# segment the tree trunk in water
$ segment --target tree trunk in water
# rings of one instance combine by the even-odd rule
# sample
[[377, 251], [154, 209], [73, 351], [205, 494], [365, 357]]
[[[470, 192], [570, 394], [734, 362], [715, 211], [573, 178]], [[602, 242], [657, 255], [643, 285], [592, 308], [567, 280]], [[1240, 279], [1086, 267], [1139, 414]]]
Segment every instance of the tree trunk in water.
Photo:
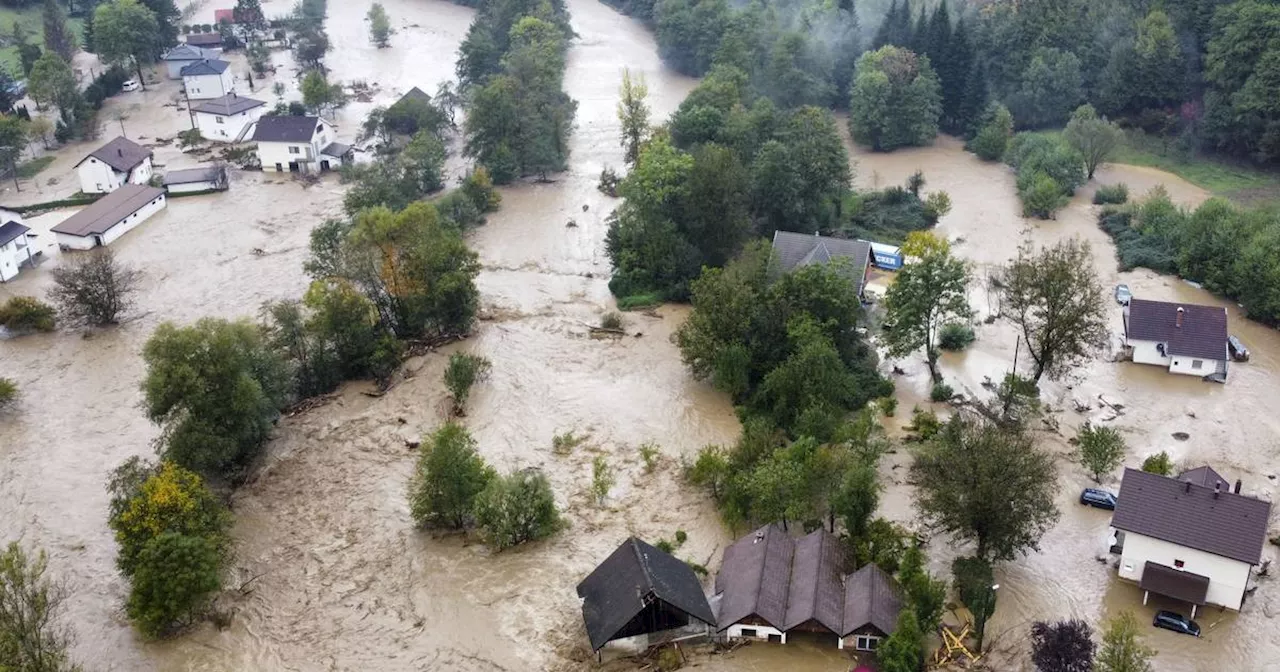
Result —
[[146, 91], [145, 80], [141, 66], [141, 62], [135, 57], [134, 59], [135, 63], [136, 72], [138, 76], [139, 85], [143, 91]]

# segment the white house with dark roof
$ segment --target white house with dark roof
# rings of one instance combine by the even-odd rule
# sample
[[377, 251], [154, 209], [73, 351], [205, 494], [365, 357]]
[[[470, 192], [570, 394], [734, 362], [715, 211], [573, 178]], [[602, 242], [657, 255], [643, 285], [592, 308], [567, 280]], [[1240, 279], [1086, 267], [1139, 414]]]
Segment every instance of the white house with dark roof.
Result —
[[33, 264], [35, 255], [30, 242], [29, 228], [24, 225], [21, 217], [17, 212], [4, 209], [0, 209], [0, 282], [6, 282], [17, 276], [24, 265]]
[[167, 199], [163, 189], [148, 186], [129, 184], [121, 187], [81, 210], [51, 229], [61, 249], [85, 250], [108, 245], [167, 206]]
[[1260, 563], [1267, 534], [1271, 503], [1239, 493], [1243, 484], [1238, 479], [1234, 486], [1210, 467], [1205, 466], [1182, 473], [1176, 478], [1126, 468], [1111, 523], [1111, 553], [1119, 556], [1118, 575], [1123, 579], [1136, 582], [1145, 591], [1143, 603], [1152, 592], [1192, 604], [1192, 618], [1197, 608], [1208, 603], [1239, 611], [1245, 598], [1253, 567]]
[[216, 59], [205, 59], [188, 64], [180, 70], [186, 95], [189, 100], [203, 100], [220, 98], [235, 92], [235, 85], [234, 76], [228, 62]]
[[1220, 376], [1224, 381], [1228, 367], [1228, 319], [1226, 309], [1221, 307], [1143, 300], [1134, 298], [1124, 307], [1125, 345], [1131, 351], [1134, 363], [1155, 365], [1166, 368], [1172, 373], [1199, 376]]
[[148, 184], [153, 174], [152, 151], [139, 145], [120, 135], [80, 160], [76, 167], [82, 191], [87, 194], [112, 192], [124, 184]]
[[314, 116], [263, 116], [257, 121], [252, 138], [258, 145], [258, 153], [263, 171], [312, 173], [332, 170], [349, 161], [352, 150], [351, 146], [336, 142], [336, 127], [322, 118]]
[[866, 285], [868, 270], [872, 262], [872, 247], [868, 241], [833, 238], [819, 235], [780, 231], [775, 232], [772, 245], [774, 254], [782, 271], [789, 272], [804, 266], [834, 263], [854, 284], [858, 297], [862, 296]]
[[161, 60], [165, 63], [168, 79], [182, 79], [181, 70], [187, 66], [199, 61], [218, 58], [219, 52], [183, 43], [171, 48], [162, 55]]
[[252, 129], [254, 123], [258, 121], [267, 109], [265, 102], [247, 97], [240, 96], [234, 93], [203, 101], [190, 107], [197, 128], [205, 139], [220, 142], [241, 142]]

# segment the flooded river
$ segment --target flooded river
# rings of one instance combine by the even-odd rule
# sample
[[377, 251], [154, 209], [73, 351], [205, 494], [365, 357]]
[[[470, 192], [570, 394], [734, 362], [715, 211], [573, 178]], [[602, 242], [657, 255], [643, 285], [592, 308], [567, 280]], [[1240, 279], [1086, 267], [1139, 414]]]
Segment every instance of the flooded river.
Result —
[[[669, 338], [688, 310], [676, 307], [627, 316], [628, 338], [592, 340], [586, 328], [613, 304], [606, 285], [605, 216], [616, 203], [594, 189], [602, 166], [622, 163], [614, 108], [622, 67], [646, 74], [655, 120], [672, 112], [696, 82], [663, 68], [647, 30], [594, 0], [568, 0], [577, 39], [570, 50], [565, 88], [580, 103], [569, 171], [550, 183], [503, 189], [503, 207], [470, 240], [480, 254], [483, 319], [470, 340], [454, 346], [492, 359], [493, 375], [475, 391], [466, 420], [486, 458], [502, 470], [538, 466], [548, 474], [571, 527], [550, 540], [498, 555], [454, 536], [437, 538], [413, 531], [404, 495], [415, 454], [405, 446], [441, 423], [444, 398], [439, 381], [447, 351], [412, 360], [407, 379], [378, 400], [351, 384], [329, 405], [280, 422], [262, 471], [235, 495], [237, 558], [222, 606], [235, 614], [226, 631], [206, 625], [176, 640], [149, 644], [135, 635], [120, 611], [126, 587], [114, 570], [103, 483], [112, 468], [131, 455], [149, 455], [156, 432], [140, 411], [141, 346], [159, 321], [191, 322], [203, 316], [254, 317], [263, 301], [300, 295], [307, 281], [301, 272], [310, 227], [340, 210], [341, 187], [332, 179], [309, 188], [259, 174], [237, 174], [230, 193], [180, 200], [113, 246], [122, 259], [146, 271], [136, 320], [88, 339], [70, 331], [0, 342], [0, 374], [17, 380], [24, 394], [19, 409], [0, 420], [0, 537], [42, 546], [74, 593], [68, 616], [78, 635], [75, 653], [92, 670], [591, 670], [573, 585], [630, 533], [652, 540], [688, 532], [681, 556], [715, 568], [730, 537], [706, 497], [680, 483], [678, 461], [707, 443], [731, 443], [740, 428], [727, 399], [688, 377]], [[1173, 378], [1153, 368], [1095, 362], [1071, 385], [1046, 386], [1053, 407], [1105, 392], [1127, 404], [1117, 421], [1134, 449], [1126, 464], [1163, 449], [1180, 461], [1208, 461], [1251, 491], [1274, 497], [1280, 410], [1276, 379], [1280, 336], [1237, 318], [1231, 327], [1254, 350], [1253, 362], [1234, 367], [1226, 387]], [[1053, 223], [1022, 220], [1009, 173], [1001, 166], [980, 163], [950, 139], [929, 148], [856, 157], [859, 186], [899, 183], [918, 168], [955, 203], [939, 227], [981, 271], [1007, 260], [1025, 237], [1043, 243], [1074, 234], [1093, 241], [1104, 283], [1128, 282], [1137, 296], [1213, 303], [1215, 299], [1176, 280], [1142, 272], [1118, 274], [1084, 192]], [[1073, 504], [1087, 477], [1064, 459], [1061, 522], [1044, 540], [1045, 552], [1000, 568], [1001, 602], [990, 629], [999, 647], [1020, 651], [1029, 620], [1075, 615], [1095, 622], [1111, 612], [1140, 604], [1141, 596], [1093, 559], [1105, 541], [1107, 514]], [[397, 32], [389, 50], [372, 49], [363, 18], [368, 3], [330, 2], [333, 78], [375, 84], [377, 93], [339, 113], [340, 135], [349, 140], [366, 112], [416, 86], [430, 92], [453, 75], [454, 54], [471, 20], [471, 10], [437, 0], [384, 0]], [[1280, 660], [1274, 587], [1265, 583], [1240, 617], [1203, 614], [1208, 635], [1200, 641], [1152, 631], [1161, 671], [1267, 670]], [[999, 377], [1013, 357], [1014, 335], [1005, 323], [981, 327], [974, 349], [943, 361], [947, 378], [977, 393], [983, 376]], [[707, 670], [842, 670], [840, 655], [814, 648], [754, 646], [700, 663]], [[1125, 181], [1136, 194], [1162, 182], [1182, 204], [1202, 201], [1205, 192], [1162, 173], [1112, 166], [1100, 172], [1099, 182]], [[885, 515], [907, 522], [913, 518], [903, 452], [886, 461]], [[151, 113], [142, 97], [128, 104], [133, 121], [154, 136], [181, 128], [182, 113], [174, 107]], [[910, 360], [898, 382], [902, 417], [928, 393], [922, 363]], [[604, 508], [588, 497], [592, 457], [604, 453], [618, 475]], [[43, 266], [0, 288], [0, 301], [14, 294], [44, 294], [56, 255]], [[591, 437], [566, 457], [551, 452], [551, 436], [571, 429]], [[58, 193], [79, 150], [61, 156], [39, 189]], [[637, 449], [644, 441], [662, 445], [663, 462], [652, 474], [643, 473]], [[1061, 415], [1063, 437], [1046, 436], [1065, 457], [1074, 426], [1087, 417], [1068, 410]], [[933, 548], [935, 570], [944, 572], [952, 554], [940, 540]], [[192, 158], [165, 148], [156, 158], [177, 165]], [[57, 212], [34, 221], [43, 231], [68, 214]], [[289, 81], [287, 55], [277, 54], [281, 81]], [[1000, 669], [1020, 669], [1026, 662], [1011, 654]], [[284, 11], [288, 2], [265, 2], [268, 15]]]

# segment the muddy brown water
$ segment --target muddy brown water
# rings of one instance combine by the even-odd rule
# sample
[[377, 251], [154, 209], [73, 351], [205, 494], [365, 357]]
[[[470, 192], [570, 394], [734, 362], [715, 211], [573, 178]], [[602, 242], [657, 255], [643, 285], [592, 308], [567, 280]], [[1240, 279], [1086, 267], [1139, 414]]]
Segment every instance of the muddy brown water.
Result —
[[[134, 320], [86, 339], [71, 331], [0, 341], [0, 374], [18, 380], [24, 399], [0, 424], [0, 536], [46, 547], [54, 570], [74, 590], [67, 619], [79, 635], [74, 653], [94, 670], [439, 670], [592, 669], [572, 586], [630, 533], [652, 540], [686, 530], [690, 539], [678, 554], [714, 568], [731, 537], [704, 496], [680, 483], [677, 462], [706, 444], [731, 442], [740, 429], [727, 399], [688, 376], [669, 337], [688, 311], [677, 306], [627, 317], [628, 338], [595, 341], [586, 331], [612, 303], [606, 284], [605, 216], [616, 203], [594, 190], [601, 167], [621, 164], [614, 107], [622, 66], [646, 74], [655, 120], [672, 112], [695, 83], [662, 67], [648, 31], [593, 0], [569, 0], [577, 39], [570, 52], [565, 88], [580, 103], [570, 171], [550, 182], [503, 189], [503, 209], [471, 236], [482, 260], [483, 321], [469, 341], [409, 363], [407, 378], [381, 399], [352, 383], [325, 407], [281, 421], [260, 474], [235, 495], [237, 558], [221, 606], [235, 615], [228, 630], [203, 626], [175, 640], [152, 644], [136, 637], [120, 611], [126, 587], [113, 568], [114, 547], [105, 524], [106, 474], [129, 455], [149, 455], [156, 432], [139, 410], [142, 344], [160, 320], [191, 322], [203, 316], [253, 317], [264, 300], [299, 296], [307, 283], [300, 270], [311, 225], [340, 210], [342, 188], [331, 179], [309, 188], [262, 174], [237, 173], [227, 194], [180, 200], [113, 246], [122, 259], [147, 271]], [[1253, 492], [1274, 497], [1280, 399], [1274, 384], [1280, 340], [1275, 331], [1241, 320], [1233, 307], [1233, 329], [1254, 351], [1252, 363], [1235, 366], [1226, 387], [1173, 378], [1153, 368], [1093, 362], [1072, 383], [1047, 385], [1046, 395], [1058, 409], [1103, 392], [1127, 404], [1116, 423], [1129, 437], [1131, 466], [1158, 449], [1189, 463], [1206, 460]], [[447, 353], [458, 348], [491, 358], [493, 375], [475, 391], [466, 420], [487, 459], [502, 469], [537, 467], [548, 473], [571, 527], [551, 540], [499, 555], [455, 537], [435, 537], [412, 530], [403, 493], [414, 455], [405, 445], [441, 423], [444, 398], [438, 382]], [[1140, 297], [1221, 303], [1184, 283], [1142, 271], [1119, 275], [1084, 192], [1052, 223], [1022, 220], [1007, 169], [979, 162], [950, 139], [930, 147], [878, 156], [855, 150], [859, 186], [899, 183], [918, 168], [925, 170], [929, 189], [946, 189], [955, 205], [939, 226], [982, 273], [1012, 256], [1018, 243], [1079, 235], [1093, 242], [1104, 282], [1127, 282]], [[1074, 505], [1074, 495], [1089, 479], [1066, 456], [1065, 439], [1086, 416], [1062, 412], [1062, 435], [1044, 438], [1063, 455], [1062, 522], [1044, 538], [1043, 551], [998, 569], [1002, 600], [991, 625], [999, 669], [1024, 669], [1025, 631], [1029, 620], [1075, 616], [1094, 622], [1125, 607], [1149, 614], [1138, 593], [1093, 559], [1105, 542], [1107, 514]], [[413, 85], [428, 91], [452, 76], [454, 55], [472, 17], [471, 10], [435, 0], [386, 0], [397, 33], [387, 51], [369, 47], [362, 3], [330, 3], [333, 77], [369, 82], [377, 93], [342, 110], [338, 120], [345, 140], [371, 106], [389, 103]], [[1242, 615], [1203, 614], [1207, 635], [1201, 641], [1151, 630], [1160, 670], [1277, 670], [1275, 588], [1265, 581]], [[838, 652], [810, 646], [753, 646], [699, 662], [708, 670], [842, 670], [849, 664]], [[981, 328], [975, 348], [943, 360], [945, 374], [961, 389], [979, 393], [983, 376], [999, 377], [1013, 356], [1014, 333], [1001, 321]], [[147, 135], [171, 134], [184, 127], [170, 87], [114, 102]], [[1206, 193], [1164, 173], [1115, 165], [1100, 172], [1098, 182], [1126, 181], [1136, 194], [1162, 182], [1178, 202], [1192, 205]], [[884, 514], [909, 523], [913, 518], [904, 451], [885, 461]], [[28, 203], [66, 190], [81, 147], [64, 151], [31, 193], [4, 195]], [[898, 383], [898, 426], [929, 391], [921, 361], [908, 359]], [[44, 293], [59, 255], [51, 248], [45, 265], [0, 288], [0, 297]], [[603, 508], [588, 497], [592, 457], [604, 453], [617, 472], [617, 483]], [[571, 429], [591, 438], [566, 457], [551, 452], [551, 436]], [[662, 462], [652, 474], [644, 473], [637, 446], [650, 440], [662, 446]], [[955, 553], [941, 538], [932, 544], [935, 570], [943, 573]], [[177, 167], [199, 159], [165, 146], [156, 160]], [[40, 232], [69, 215], [61, 211], [34, 220]], [[291, 82], [287, 55], [277, 53], [281, 81]], [[985, 293], [975, 289], [974, 304], [985, 311]]]

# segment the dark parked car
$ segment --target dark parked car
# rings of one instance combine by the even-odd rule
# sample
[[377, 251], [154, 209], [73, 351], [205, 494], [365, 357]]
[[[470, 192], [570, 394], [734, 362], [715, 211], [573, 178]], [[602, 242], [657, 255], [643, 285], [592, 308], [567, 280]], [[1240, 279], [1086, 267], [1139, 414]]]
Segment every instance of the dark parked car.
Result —
[[1183, 634], [1193, 635], [1199, 637], [1201, 633], [1201, 628], [1196, 622], [1177, 613], [1169, 611], [1162, 610], [1157, 612], [1152, 623], [1156, 627], [1166, 629]]
[[1132, 297], [1132, 294], [1129, 288], [1126, 284], [1118, 284], [1115, 289], [1115, 300], [1122, 305], [1128, 305]]
[[1250, 357], [1249, 349], [1241, 342], [1239, 338], [1234, 335], [1230, 335], [1228, 339], [1228, 349], [1233, 360], [1238, 361], [1248, 361]]
[[1080, 500], [1081, 504], [1109, 510], [1114, 510], [1116, 507], [1116, 496], [1113, 494], [1104, 490], [1092, 488], [1087, 488], [1081, 493]]

